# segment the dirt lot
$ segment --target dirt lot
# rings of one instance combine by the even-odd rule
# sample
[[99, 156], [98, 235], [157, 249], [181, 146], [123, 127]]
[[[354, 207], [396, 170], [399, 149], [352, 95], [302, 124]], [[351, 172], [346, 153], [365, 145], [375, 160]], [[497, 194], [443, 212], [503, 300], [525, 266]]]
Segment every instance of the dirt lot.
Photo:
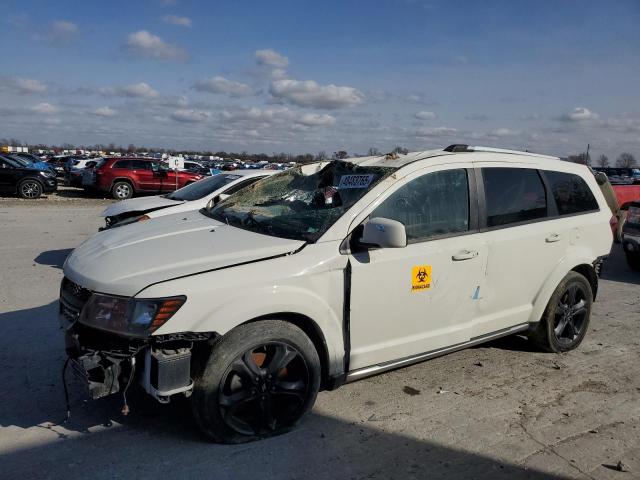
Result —
[[[521, 337], [513, 337], [321, 393], [313, 413], [296, 432], [270, 440], [241, 446], [223, 446], [207, 443], [196, 431], [183, 400], [162, 407], [139, 394], [130, 400], [132, 414], [122, 418], [119, 397], [86, 404], [77, 385], [71, 385], [72, 417], [64, 426], [56, 425], [65, 417], [61, 373], [64, 359], [62, 335], [56, 323], [57, 301], [62, 262], [74, 246], [96, 231], [101, 222], [96, 215], [108, 200], [82, 200], [64, 192], [57, 198], [34, 202], [0, 199], [0, 328], [0, 479], [78, 478], [192, 478], [249, 479], [261, 478], [338, 479], [479, 478], [486, 479], [555, 478], [640, 479], [640, 274], [628, 270], [619, 247], [615, 246], [606, 268], [588, 337], [578, 350], [562, 356], [535, 351]], [[620, 460], [626, 465], [627, 473], [614, 470]]]

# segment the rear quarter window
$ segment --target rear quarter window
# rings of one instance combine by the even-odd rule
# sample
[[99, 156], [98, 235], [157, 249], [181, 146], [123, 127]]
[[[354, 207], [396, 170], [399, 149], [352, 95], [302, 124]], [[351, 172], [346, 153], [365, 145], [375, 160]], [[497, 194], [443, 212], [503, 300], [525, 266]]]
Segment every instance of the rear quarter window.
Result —
[[559, 213], [561, 215], [567, 215], [593, 211], [597, 211], [599, 208], [598, 204], [591, 190], [583, 178], [575, 174], [552, 171], [545, 171], [544, 174], [547, 179]]

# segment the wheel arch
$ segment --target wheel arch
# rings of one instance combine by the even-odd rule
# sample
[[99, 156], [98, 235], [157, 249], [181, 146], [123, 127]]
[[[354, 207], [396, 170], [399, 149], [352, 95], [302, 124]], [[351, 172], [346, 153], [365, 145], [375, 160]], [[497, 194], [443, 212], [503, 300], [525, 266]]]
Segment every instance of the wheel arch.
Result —
[[266, 320], [278, 320], [285, 321], [294, 325], [301, 329], [311, 340], [319, 356], [321, 367], [321, 389], [327, 389], [330, 381], [330, 370], [329, 351], [325, 337], [319, 325], [311, 318], [304, 314], [293, 312], [279, 312], [264, 315], [251, 319], [243, 323], [243, 325]]
[[109, 189], [110, 192], [115, 184], [115, 183], [120, 182], [126, 182], [130, 184], [134, 190], [134, 193], [138, 188], [135, 182], [131, 178], [127, 177], [117, 177], [112, 180]]
[[42, 190], [42, 193], [44, 193], [45, 184], [37, 177], [33, 175], [29, 174], [30, 175], [24, 175], [26, 176], [20, 178], [16, 183], [15, 193], [18, 195], [21, 184], [27, 181], [33, 181], [39, 184]]
[[546, 279], [533, 301], [533, 307], [528, 323], [535, 324], [539, 322], [550, 299], [557, 287], [567, 274], [572, 271], [579, 273], [586, 278], [591, 286], [594, 300], [595, 300], [598, 287], [598, 277], [595, 269], [593, 265], [594, 260], [597, 260], [597, 255], [591, 253], [585, 250], [581, 250], [570, 256], [563, 258], [552, 272]]

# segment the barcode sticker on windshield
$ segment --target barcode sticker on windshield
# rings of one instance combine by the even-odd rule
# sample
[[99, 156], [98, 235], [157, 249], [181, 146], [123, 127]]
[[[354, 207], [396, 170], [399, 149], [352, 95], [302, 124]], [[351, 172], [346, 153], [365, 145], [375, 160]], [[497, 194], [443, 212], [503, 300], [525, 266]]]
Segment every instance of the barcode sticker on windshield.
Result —
[[338, 187], [340, 189], [362, 188], [366, 188], [370, 185], [374, 178], [374, 174], [366, 174], [362, 175], [343, 175], [340, 179]]

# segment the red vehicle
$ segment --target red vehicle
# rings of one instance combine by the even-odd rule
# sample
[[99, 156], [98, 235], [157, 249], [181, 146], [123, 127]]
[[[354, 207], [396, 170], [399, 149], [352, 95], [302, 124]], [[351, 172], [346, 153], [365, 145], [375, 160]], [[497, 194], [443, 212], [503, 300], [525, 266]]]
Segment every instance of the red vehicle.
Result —
[[160, 161], [146, 158], [106, 158], [94, 168], [95, 182], [93, 187], [98, 190], [110, 193], [115, 199], [122, 200], [130, 198], [139, 193], [155, 193], [170, 192], [202, 179], [203, 175], [182, 171], [173, 171]]
[[626, 218], [628, 208], [631, 203], [640, 201], [640, 185], [618, 185], [614, 184], [612, 187], [617, 199], [620, 209], [619, 213], [616, 217], [617, 221], [615, 226], [611, 225], [614, 230], [614, 238], [616, 242], [620, 242], [622, 237], [622, 231]]

